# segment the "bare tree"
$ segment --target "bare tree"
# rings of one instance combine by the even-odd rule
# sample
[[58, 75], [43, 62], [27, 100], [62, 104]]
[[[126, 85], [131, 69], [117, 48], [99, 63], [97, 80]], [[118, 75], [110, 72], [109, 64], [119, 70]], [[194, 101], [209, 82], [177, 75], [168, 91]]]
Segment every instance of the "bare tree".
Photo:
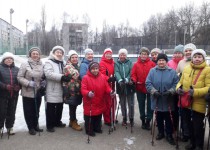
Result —
[[42, 31], [42, 49], [45, 55], [46, 53], [47, 55], [46, 42], [46, 28], [45, 30], [46, 26], [47, 16], [45, 6], [44, 4], [41, 9], [41, 18], [40, 23]]

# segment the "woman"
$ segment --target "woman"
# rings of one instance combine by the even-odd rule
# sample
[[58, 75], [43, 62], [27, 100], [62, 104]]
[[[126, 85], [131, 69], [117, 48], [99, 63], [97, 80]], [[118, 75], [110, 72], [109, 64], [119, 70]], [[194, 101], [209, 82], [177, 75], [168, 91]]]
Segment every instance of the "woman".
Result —
[[182, 73], [182, 76], [177, 86], [177, 93], [182, 96], [184, 92], [188, 92], [188, 93], [192, 98], [192, 102], [191, 106], [183, 108], [182, 113], [184, 114], [183, 117], [187, 124], [187, 126], [190, 132], [190, 144], [185, 147], [186, 150], [190, 150], [195, 149], [201, 150], [203, 149], [204, 141], [204, 127], [203, 129], [204, 124], [203, 121], [205, 116], [206, 102], [204, 98], [207, 93], [210, 86], [210, 68], [206, 62], [205, 60], [206, 54], [204, 50], [200, 49], [197, 49], [192, 52], [191, 57], [191, 61], [190, 65], [185, 67]]
[[110, 94], [111, 96], [115, 96], [114, 92], [110, 92], [112, 91], [104, 77], [99, 71], [99, 64], [96, 62], [91, 62], [89, 65], [87, 74], [84, 77], [82, 81], [81, 87], [81, 91], [83, 96], [83, 101], [84, 115], [86, 134], [87, 134], [91, 136], [95, 136], [95, 132], [98, 133], [102, 133], [101, 126], [101, 122], [102, 114], [104, 111], [105, 107], [105, 103], [103, 99], [103, 98], [106, 94]]
[[[167, 63], [168, 59], [166, 54], [158, 54], [157, 61], [157, 65], [156, 67], [151, 69], [147, 77], [146, 82], [146, 87], [148, 92], [152, 95], [151, 98], [151, 109], [155, 112], [156, 116], [155, 116], [157, 124], [158, 130], [158, 135], [156, 136], [156, 140], [160, 140], [165, 137], [164, 132], [165, 130], [166, 134], [166, 139], [171, 145], [175, 145], [174, 139], [173, 139], [172, 135], [174, 131], [173, 117], [174, 109], [174, 104], [173, 97], [172, 97], [175, 93], [175, 88], [178, 81], [179, 80], [175, 70], [172, 69], [167, 66]], [[165, 121], [165, 126], [164, 124]]]
[[44, 67], [44, 71], [46, 78], [47, 83], [46, 90], [46, 115], [47, 131], [50, 132], [55, 132], [54, 126], [55, 127], [60, 127], [62, 128], [66, 126], [66, 124], [62, 123], [61, 118], [62, 118], [63, 104], [63, 95], [62, 82], [68, 82], [70, 81], [70, 77], [66, 76], [63, 74], [64, 60], [64, 55], [65, 51], [63, 47], [59, 46], [55, 46], [52, 50], [49, 57], [49, 60], [46, 61]]
[[82, 100], [82, 97], [80, 92], [81, 84], [81, 80], [79, 76], [79, 71], [78, 56], [77, 52], [74, 50], [70, 50], [68, 54], [68, 58], [69, 57], [66, 65], [64, 68], [64, 73], [65, 75], [70, 77], [71, 78], [70, 82], [64, 83], [64, 99], [69, 105], [69, 110], [70, 118], [69, 127], [72, 127], [74, 130], [81, 131], [82, 129], [80, 125], [78, 125], [76, 117], [76, 112], [77, 106], [81, 104]]
[[[153, 114], [153, 112], [151, 109], [151, 105], [150, 94], [148, 93], [147, 92], [145, 84], [146, 79], [148, 74], [150, 70], [151, 69], [157, 65], [154, 62], [149, 59], [149, 56], [150, 52], [148, 48], [144, 47], [143, 46], [140, 50], [139, 57], [137, 61], [134, 65], [132, 69], [131, 77], [133, 82], [136, 83], [137, 98], [139, 106], [140, 118], [142, 122], [142, 129], [150, 130], [150, 122], [152, 118]], [[145, 104], [147, 105], [145, 111]], [[139, 69], [140, 68], [142, 69]]]
[[115, 73], [117, 84], [117, 92], [119, 95], [121, 108], [123, 119], [122, 125], [125, 126], [127, 126], [127, 107], [126, 103], [128, 103], [129, 115], [130, 122], [131, 126], [133, 125], [134, 111], [134, 95], [135, 89], [131, 86], [132, 83], [130, 75], [131, 75], [132, 63], [128, 58], [127, 60], [127, 55], [128, 53], [126, 49], [120, 49], [118, 53], [120, 55], [116, 63], [115, 61]]
[[167, 65], [171, 68], [175, 70], [176, 70], [177, 67], [179, 62], [184, 58], [184, 56], [183, 52], [184, 46], [183, 45], [179, 45], [175, 47], [173, 56], [172, 60], [169, 61]]
[[43, 132], [43, 129], [40, 129], [38, 125], [39, 113], [41, 102], [41, 97], [37, 94], [37, 90], [39, 89], [43, 74], [43, 65], [40, 59], [41, 54], [41, 50], [37, 47], [32, 47], [29, 51], [28, 60], [25, 62], [21, 64], [20, 69], [18, 73], [18, 80], [22, 86], [21, 93], [23, 100], [23, 107], [24, 115], [27, 126], [29, 130], [29, 134], [31, 135], [35, 135], [37, 131], [39, 132]]
[[[105, 76], [106, 80], [109, 84], [109, 85], [113, 90], [114, 92], [115, 85], [114, 68], [114, 61], [112, 57], [112, 51], [109, 47], [108, 49], [105, 49], [102, 57], [100, 63], [100, 72]], [[114, 117], [116, 105], [116, 99], [112, 99], [108, 93], [105, 97], [104, 95], [104, 100], [106, 103], [106, 108], [103, 114], [104, 120], [104, 124], [111, 126], [111, 108], [112, 110], [112, 119], [114, 122]]]
[[162, 52], [159, 48], [154, 48], [153, 50], [152, 48], [150, 55], [151, 53], [151, 59], [156, 65], [157, 61], [157, 58], [158, 54]]
[[4, 122], [7, 129], [7, 133], [10, 135], [14, 135], [15, 134], [13, 131], [13, 127], [15, 119], [15, 115], [16, 109], [19, 93], [20, 87], [18, 83], [17, 76], [19, 68], [15, 66], [14, 61], [14, 56], [13, 54], [9, 52], [5, 52], [2, 57], [2, 60], [0, 66], [0, 134], [3, 134]]
[[88, 66], [93, 60], [93, 54], [94, 54], [92, 49], [87, 48], [87, 50], [86, 48], [84, 52], [85, 54], [85, 58], [83, 58], [83, 59], [80, 66], [80, 77], [82, 80], [85, 74], [86, 76], [86, 74], [88, 70]]

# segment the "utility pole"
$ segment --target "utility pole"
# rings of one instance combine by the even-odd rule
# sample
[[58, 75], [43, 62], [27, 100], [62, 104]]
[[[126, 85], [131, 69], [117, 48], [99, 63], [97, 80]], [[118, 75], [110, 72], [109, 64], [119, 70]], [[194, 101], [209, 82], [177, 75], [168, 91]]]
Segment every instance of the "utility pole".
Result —
[[14, 12], [14, 11], [11, 7], [10, 12], [10, 50], [14, 55], [15, 53], [14, 54], [13, 44], [13, 33], [12, 20], [12, 15]]
[[29, 50], [28, 45], [28, 24], [29, 20], [27, 18], [26, 21], [26, 52]]

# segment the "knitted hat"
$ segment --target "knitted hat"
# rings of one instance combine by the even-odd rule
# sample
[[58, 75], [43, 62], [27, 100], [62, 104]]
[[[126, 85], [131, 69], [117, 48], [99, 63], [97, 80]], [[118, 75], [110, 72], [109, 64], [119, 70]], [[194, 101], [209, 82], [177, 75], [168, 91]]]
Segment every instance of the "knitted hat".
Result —
[[206, 58], [206, 52], [202, 49], [197, 49], [193, 51], [191, 55], [191, 59], [192, 59], [194, 55], [199, 53], [200, 55], [201, 53], [204, 59]]
[[184, 51], [188, 49], [191, 49], [193, 52], [196, 48], [196, 46], [192, 43], [188, 43], [190, 44], [186, 44], [184, 47]]
[[77, 55], [78, 57], [78, 53], [74, 50], [70, 50], [68, 53], [68, 56], [70, 59], [72, 55]]
[[104, 55], [109, 52], [109, 53], [113, 53], [111, 49], [109, 48], [108, 48], [104, 50]]
[[31, 57], [31, 53], [34, 51], [37, 51], [41, 56], [41, 50], [37, 47], [32, 47], [28, 52], [29, 57]]
[[162, 52], [159, 48], [155, 48], [151, 50], [151, 54], [155, 52], [159, 54], [160, 53]]
[[159, 59], [163, 59], [167, 62], [168, 62], [168, 58], [166, 54], [160, 53], [159, 55], [158, 53], [157, 60], [158, 61]]
[[118, 53], [118, 55], [119, 55], [123, 53], [127, 56], [128, 52], [126, 49], [120, 49]]
[[85, 54], [85, 55], [89, 53], [93, 53], [92, 54], [94, 53], [92, 49], [88, 48], [87, 49], [86, 48], [84, 52]]
[[52, 52], [53, 54], [56, 50], [60, 50], [64, 53], [62, 54], [65, 54], [65, 51], [63, 47], [61, 46], [56, 46], [54, 47], [53, 47]]
[[146, 47], [142, 47], [139, 52], [140, 55], [142, 52], [146, 52], [149, 56], [150, 53], [149, 49]]
[[91, 71], [91, 69], [96, 67], [99, 68], [99, 63], [95, 62], [91, 62], [88, 67], [89, 71]]
[[13, 54], [9, 52], [5, 52], [2, 56], [2, 62], [7, 58], [12, 58], [14, 61], [14, 55]]
[[180, 44], [178, 45], [174, 48], [174, 54], [175, 52], [179, 52], [183, 53], [184, 46]]

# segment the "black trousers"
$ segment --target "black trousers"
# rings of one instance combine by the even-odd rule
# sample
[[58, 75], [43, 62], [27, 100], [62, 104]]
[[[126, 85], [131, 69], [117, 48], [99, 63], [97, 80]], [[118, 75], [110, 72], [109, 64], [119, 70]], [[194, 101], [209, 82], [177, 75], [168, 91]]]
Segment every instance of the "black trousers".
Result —
[[63, 107], [63, 103], [51, 103], [47, 102], [46, 109], [46, 124], [48, 129], [54, 128], [55, 126], [60, 124], [61, 122]]
[[[198, 147], [203, 148], [204, 140], [204, 135], [205, 129], [203, 128], [204, 126], [203, 119], [204, 121], [205, 114], [194, 111], [192, 111], [189, 109], [183, 109], [183, 113], [185, 114], [183, 119], [186, 121], [188, 129], [189, 129], [190, 141], [192, 145]], [[191, 118], [191, 114], [192, 116], [192, 121]]]
[[72, 121], [76, 120], [76, 113], [77, 105], [69, 105], [69, 113], [70, 119], [68, 119]]
[[[168, 135], [172, 135], [173, 131], [173, 122], [172, 124], [173, 117], [171, 119], [170, 112], [164, 112], [157, 111], [157, 117], [156, 115], [157, 119], [157, 125], [159, 132], [160, 133], [164, 134], [164, 129], [166, 133]], [[174, 112], [171, 112], [172, 113], [172, 117], [174, 113]], [[165, 123], [165, 129], [164, 126], [164, 121]]]
[[85, 126], [86, 133], [91, 133], [95, 131], [96, 131], [96, 132], [101, 130], [101, 124], [102, 114], [95, 116], [90, 116], [92, 117], [85, 115], [84, 114]]
[[23, 107], [24, 115], [27, 126], [29, 130], [32, 129], [36, 128], [38, 124], [39, 114], [41, 102], [41, 97], [36, 97], [36, 100], [35, 98], [23, 97]]
[[6, 127], [7, 128], [12, 128], [14, 124], [15, 119], [15, 115], [18, 98], [18, 94], [17, 96], [10, 98], [12, 97], [0, 97], [0, 129], [4, 127], [4, 122]]

